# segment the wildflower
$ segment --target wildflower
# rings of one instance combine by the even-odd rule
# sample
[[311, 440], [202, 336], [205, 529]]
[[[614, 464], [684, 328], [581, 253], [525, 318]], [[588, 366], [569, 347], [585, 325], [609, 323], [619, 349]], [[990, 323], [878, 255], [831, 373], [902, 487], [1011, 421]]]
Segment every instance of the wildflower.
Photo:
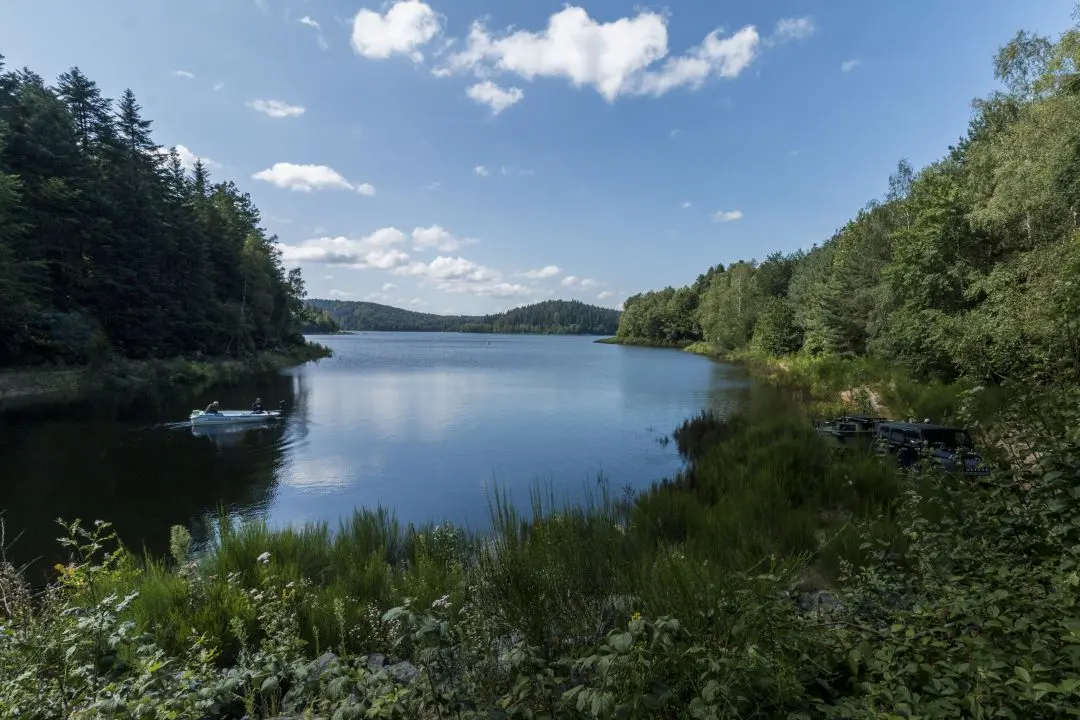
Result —
[[445, 609], [449, 608], [451, 604], [449, 595], [445, 595], [435, 600], [432, 604], [432, 609]]
[[265, 565], [270, 562], [270, 553], [268, 552], [264, 552], [257, 557], [257, 562]]
[[634, 612], [631, 617], [631, 621], [637, 621], [642, 619], [640, 612]]

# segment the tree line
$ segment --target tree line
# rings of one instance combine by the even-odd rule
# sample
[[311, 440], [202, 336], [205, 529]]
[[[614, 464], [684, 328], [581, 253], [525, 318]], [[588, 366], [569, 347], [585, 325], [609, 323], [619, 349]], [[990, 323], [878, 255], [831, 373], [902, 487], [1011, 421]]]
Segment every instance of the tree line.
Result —
[[312, 299], [306, 302], [313, 310], [327, 312], [340, 327], [346, 330], [369, 331], [416, 331], [441, 332], [567, 334], [611, 335], [618, 329], [620, 312], [616, 310], [587, 304], [579, 301], [550, 300], [512, 309], [502, 313], [480, 316], [458, 316], [416, 312], [370, 302]]
[[724, 351], [752, 348], [776, 355], [798, 352], [872, 356], [905, 365], [920, 376], [952, 379], [963, 375], [986, 383], [1018, 378], [1040, 381], [1058, 380], [1062, 367], [1080, 358], [1080, 28], [1074, 27], [1055, 41], [1021, 31], [997, 53], [993, 64], [1002, 89], [974, 103], [968, 131], [942, 158], [917, 172], [903, 159], [890, 178], [885, 198], [871, 202], [829, 239], [812, 249], [709, 268], [693, 285], [635, 295], [627, 300], [618, 335], [665, 343], [707, 342]]
[[164, 150], [151, 137], [151, 126], [130, 89], [114, 102], [77, 67], [63, 73], [52, 86], [30, 69], [6, 71], [0, 55], [0, 365], [88, 361], [115, 353], [128, 358], [170, 357], [183, 354], [236, 355], [304, 342], [298, 331], [304, 315], [304, 285], [299, 269], [285, 271], [275, 239], [261, 228], [259, 211], [232, 181], [212, 183], [207, 167], [199, 161], [189, 173], [175, 150]]

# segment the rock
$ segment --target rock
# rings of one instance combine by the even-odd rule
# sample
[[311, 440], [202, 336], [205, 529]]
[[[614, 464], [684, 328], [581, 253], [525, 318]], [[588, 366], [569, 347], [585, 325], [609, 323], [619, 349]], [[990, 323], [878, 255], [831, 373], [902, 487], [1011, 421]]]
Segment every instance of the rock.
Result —
[[386, 658], [383, 654], [377, 653], [366, 656], [366, 663], [368, 670], [374, 673], [380, 671], [386, 664]]
[[390, 666], [387, 669], [388, 674], [396, 681], [403, 684], [409, 684], [418, 676], [419, 670], [411, 663], [407, 661], [403, 661]]

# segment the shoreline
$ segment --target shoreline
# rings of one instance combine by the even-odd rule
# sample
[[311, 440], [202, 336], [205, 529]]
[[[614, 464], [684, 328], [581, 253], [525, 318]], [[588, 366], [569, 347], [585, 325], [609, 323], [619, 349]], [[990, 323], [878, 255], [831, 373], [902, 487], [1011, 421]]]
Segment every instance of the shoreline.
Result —
[[314, 342], [307, 342], [302, 346], [261, 352], [243, 359], [227, 357], [207, 358], [177, 358], [142, 360], [114, 359], [98, 365], [46, 367], [24, 367], [0, 369], [0, 415], [7, 411], [30, 407], [63, 404], [86, 399], [100, 392], [138, 392], [152, 386], [165, 387], [210, 385], [248, 374], [274, 371], [328, 357], [332, 354], [329, 348]]

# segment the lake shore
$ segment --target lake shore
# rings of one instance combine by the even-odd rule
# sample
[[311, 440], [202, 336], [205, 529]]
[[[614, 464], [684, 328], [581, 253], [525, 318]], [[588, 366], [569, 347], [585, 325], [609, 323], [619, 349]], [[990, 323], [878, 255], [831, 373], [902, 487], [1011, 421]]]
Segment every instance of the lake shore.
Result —
[[232, 379], [247, 374], [274, 371], [330, 356], [331, 350], [317, 343], [309, 342], [302, 346], [262, 352], [243, 359], [231, 358], [180, 358], [145, 360], [131, 360], [115, 358], [94, 366], [29, 367], [0, 370], [0, 412], [34, 406], [67, 403], [90, 397], [100, 392], [138, 392], [145, 388], [179, 386], [200, 387]]

